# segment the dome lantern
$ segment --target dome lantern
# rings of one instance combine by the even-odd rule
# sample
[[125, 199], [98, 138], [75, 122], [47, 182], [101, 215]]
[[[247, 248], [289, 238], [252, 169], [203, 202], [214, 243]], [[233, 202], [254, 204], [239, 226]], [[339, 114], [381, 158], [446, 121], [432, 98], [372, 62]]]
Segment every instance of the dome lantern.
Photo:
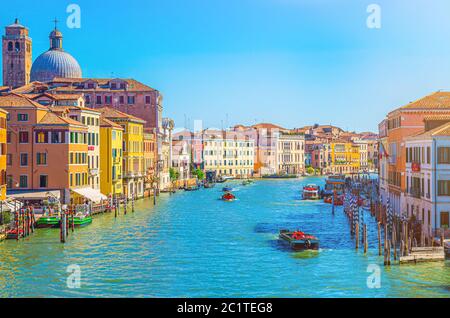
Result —
[[53, 50], [63, 50], [62, 43], [63, 38], [62, 33], [57, 29], [57, 25], [58, 21], [55, 17], [54, 24], [55, 22], [55, 27], [53, 31], [51, 32], [49, 36], [50, 42], [50, 49]]

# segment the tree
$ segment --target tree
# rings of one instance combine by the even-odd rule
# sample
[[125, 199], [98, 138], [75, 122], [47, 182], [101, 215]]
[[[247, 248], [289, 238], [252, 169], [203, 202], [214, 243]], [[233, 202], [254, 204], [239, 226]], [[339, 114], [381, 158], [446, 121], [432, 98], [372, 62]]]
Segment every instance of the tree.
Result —
[[313, 167], [309, 166], [308, 168], [307, 166], [306, 172], [311, 175], [315, 173], [315, 169]]
[[178, 180], [179, 176], [179, 171], [173, 168], [171, 168], [169, 169], [170, 179], [172, 182]]
[[200, 169], [196, 168], [198, 169], [195, 169], [192, 173], [193, 175], [197, 177], [198, 180], [202, 180], [206, 177], [205, 176], [204, 172]]

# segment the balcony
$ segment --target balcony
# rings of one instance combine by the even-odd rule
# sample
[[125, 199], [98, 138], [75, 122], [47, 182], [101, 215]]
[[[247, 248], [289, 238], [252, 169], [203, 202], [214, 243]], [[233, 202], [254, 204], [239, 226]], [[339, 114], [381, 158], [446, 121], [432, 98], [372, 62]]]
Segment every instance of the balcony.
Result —
[[99, 169], [97, 168], [93, 168], [89, 169], [89, 172], [91, 176], [95, 176], [99, 174]]
[[409, 192], [412, 197], [417, 198], [421, 198], [423, 194], [419, 188], [410, 188], [410, 191]]

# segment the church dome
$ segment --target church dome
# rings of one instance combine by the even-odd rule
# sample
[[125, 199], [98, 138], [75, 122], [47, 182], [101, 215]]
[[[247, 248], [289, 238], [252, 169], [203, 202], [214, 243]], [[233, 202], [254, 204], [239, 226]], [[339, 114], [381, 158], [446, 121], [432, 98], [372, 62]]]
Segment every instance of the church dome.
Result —
[[50, 43], [50, 49], [39, 56], [32, 65], [31, 72], [31, 81], [47, 82], [52, 80], [56, 77], [69, 78], [82, 78], [82, 73], [81, 69], [75, 58], [63, 50], [62, 43], [63, 37], [61, 32], [55, 28], [49, 35]]
[[40, 55], [32, 64], [31, 73], [31, 81], [36, 81], [45, 82], [53, 80], [55, 77], [70, 78], [82, 78], [82, 73], [81, 69], [75, 58], [74, 58], [68, 53], [61, 50], [50, 50]]

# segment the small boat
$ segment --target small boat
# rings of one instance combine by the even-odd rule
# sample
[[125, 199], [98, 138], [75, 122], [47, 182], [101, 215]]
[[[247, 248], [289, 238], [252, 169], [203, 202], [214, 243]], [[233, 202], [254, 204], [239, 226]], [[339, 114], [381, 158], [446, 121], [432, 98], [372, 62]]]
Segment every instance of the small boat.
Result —
[[309, 184], [303, 187], [303, 195], [302, 193], [303, 200], [316, 200], [320, 199], [320, 187], [315, 184]]
[[223, 183], [227, 181], [227, 179], [226, 179], [221, 176], [219, 176], [216, 180], [217, 183]]
[[[88, 214], [82, 213], [77, 213], [73, 218], [73, 223], [75, 227], [81, 227], [86, 226], [92, 223], [92, 216]], [[69, 216], [69, 222], [72, 222], [71, 218]]]
[[233, 191], [233, 188], [229, 187], [225, 187], [221, 190], [224, 192], [229, 192]]
[[60, 217], [58, 216], [42, 216], [37, 220], [36, 225], [37, 228], [55, 228], [59, 227], [60, 221]]
[[6, 233], [6, 239], [17, 239], [23, 237], [23, 229], [16, 230], [18, 229], [16, 228], [5, 231], [7, 232]]
[[228, 192], [226, 193], [222, 196], [222, 200], [224, 201], [231, 202], [235, 200], [236, 198], [232, 193]]
[[[335, 206], [342, 206], [343, 204], [343, 200], [342, 196], [335, 196], [335, 198], [334, 202]], [[332, 196], [326, 196], [324, 199], [324, 203], [332, 204], [333, 203]]]
[[315, 236], [298, 231], [281, 230], [279, 236], [280, 239], [289, 244], [290, 248], [295, 251], [314, 250], [319, 250], [319, 239]]
[[189, 187], [185, 187], [184, 190], [187, 191], [196, 191], [200, 189], [200, 187], [198, 186], [187, 186]]
[[204, 184], [204, 188], [213, 188], [215, 187], [215, 183], [211, 182], [207, 182], [205, 183]]

